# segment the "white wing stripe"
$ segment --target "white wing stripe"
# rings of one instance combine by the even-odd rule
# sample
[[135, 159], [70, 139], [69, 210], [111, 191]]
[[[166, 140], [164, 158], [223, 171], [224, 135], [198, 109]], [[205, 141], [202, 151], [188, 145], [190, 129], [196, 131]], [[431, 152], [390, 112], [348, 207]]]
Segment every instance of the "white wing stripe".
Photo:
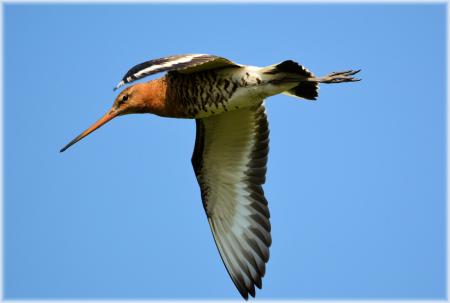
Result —
[[178, 64], [182, 63], [186, 63], [192, 61], [192, 59], [196, 57], [202, 56], [204, 55], [191, 55], [183, 57], [173, 60], [167, 61], [159, 65], [153, 65], [138, 72], [134, 75], [136, 78], [140, 78], [142, 76], [150, 73], [153, 71]]
[[117, 89], [126, 84], [142, 78], [146, 76], [161, 72], [165, 72], [178, 71], [184, 73], [189, 73], [204, 70], [208, 70], [225, 67], [237, 67], [241, 66], [224, 58], [216, 56], [204, 54], [187, 54], [183, 55], [177, 55], [155, 59], [138, 64], [129, 69], [117, 86], [114, 88]]

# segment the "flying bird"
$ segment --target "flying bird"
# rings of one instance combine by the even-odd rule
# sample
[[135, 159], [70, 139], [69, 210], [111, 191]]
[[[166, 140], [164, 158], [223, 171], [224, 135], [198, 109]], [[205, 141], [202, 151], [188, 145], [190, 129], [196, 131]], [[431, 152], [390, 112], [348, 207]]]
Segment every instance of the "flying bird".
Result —
[[119, 93], [112, 107], [104, 116], [61, 149], [62, 152], [112, 119], [125, 114], [148, 113], [166, 117], [196, 119], [196, 137], [192, 160], [192, 164], [199, 186], [204, 209], [219, 253], [228, 273], [242, 297], [247, 300], [249, 294], [255, 298], [255, 286], [261, 289], [269, 256], [269, 248], [272, 241], [269, 209], [262, 186], [265, 182], [269, 144], [269, 130], [264, 101], [268, 97], [281, 93], [308, 100], [316, 100], [320, 83], [335, 83], [360, 81], [353, 77], [360, 70], [350, 70], [331, 73], [323, 77], [317, 77], [303, 66], [291, 60], [264, 67], [240, 65], [222, 57], [203, 54], [184, 54], [152, 60], [133, 66], [118, 84], [115, 89], [150, 75], [162, 72], [167, 72], [163, 77], [143, 83], [138, 83], [126, 88]]

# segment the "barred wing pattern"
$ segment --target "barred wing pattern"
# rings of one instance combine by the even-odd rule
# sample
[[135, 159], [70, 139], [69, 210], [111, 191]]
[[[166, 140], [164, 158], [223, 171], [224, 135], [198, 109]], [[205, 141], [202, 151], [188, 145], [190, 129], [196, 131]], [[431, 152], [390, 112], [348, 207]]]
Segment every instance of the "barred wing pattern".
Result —
[[231, 278], [242, 296], [247, 300], [249, 292], [254, 298], [255, 294], [255, 286], [262, 288], [261, 278], [265, 275], [265, 265], [269, 258], [269, 249], [271, 242], [269, 212], [262, 186], [265, 182], [266, 167], [269, 148], [269, 129], [264, 104], [259, 105], [201, 119], [196, 120], [197, 128], [196, 140], [192, 162], [197, 179], [201, 189], [202, 200], [215, 241], [223, 262]]
[[132, 67], [125, 75], [114, 90], [115, 90], [126, 84], [130, 83], [147, 76], [166, 71], [177, 71], [181, 73], [189, 73], [224, 67], [237, 67], [241, 66], [227, 59], [216, 56], [204, 54], [185, 54], [183, 55], [178, 55], [165, 57], [144, 62]]

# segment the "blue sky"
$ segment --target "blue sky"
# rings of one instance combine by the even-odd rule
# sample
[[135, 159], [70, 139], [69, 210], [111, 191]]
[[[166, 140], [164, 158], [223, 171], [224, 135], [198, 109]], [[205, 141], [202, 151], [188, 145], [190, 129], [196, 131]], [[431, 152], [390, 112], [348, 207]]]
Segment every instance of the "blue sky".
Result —
[[362, 82], [337, 85], [322, 85], [318, 102], [304, 101], [281, 95], [269, 99], [267, 105], [271, 134], [271, 147], [265, 191], [270, 204], [273, 242], [263, 289], [256, 294], [259, 299], [432, 299], [445, 298], [445, 154], [445, 85], [446, 81], [445, 4], [421, 5], [324, 5], [53, 5], [5, 4], [4, 34], [5, 242], [4, 292], [7, 299], [115, 299], [198, 298], [235, 299], [240, 298], [227, 274], [213, 242], [190, 161], [195, 135], [195, 122], [188, 120], [165, 119], [149, 115], [137, 115], [118, 118], [61, 155], [59, 149], [108, 110], [116, 95], [112, 89], [132, 64], [172, 54], [205, 53], [220, 55], [240, 63], [262, 66], [292, 58], [319, 75], [348, 68], [361, 69]]

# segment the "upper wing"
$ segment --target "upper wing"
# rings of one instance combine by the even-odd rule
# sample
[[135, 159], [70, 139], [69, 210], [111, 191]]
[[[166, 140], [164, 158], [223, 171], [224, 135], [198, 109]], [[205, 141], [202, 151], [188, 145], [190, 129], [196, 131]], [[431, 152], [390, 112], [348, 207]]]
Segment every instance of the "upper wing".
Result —
[[197, 179], [201, 189], [202, 200], [215, 241], [217, 247], [229, 274], [242, 296], [247, 300], [249, 292], [254, 298], [255, 294], [255, 285], [261, 289], [261, 279], [265, 273], [265, 265], [269, 258], [269, 247], [271, 243], [269, 212], [262, 187], [265, 180], [266, 167], [269, 148], [269, 131], [264, 105], [260, 104], [257, 106], [229, 112], [219, 115], [196, 120], [197, 128], [196, 140], [192, 162]]
[[167, 71], [178, 71], [182, 73], [189, 73], [206, 70], [230, 66], [240, 67], [240, 65], [221, 57], [204, 54], [185, 54], [183, 55], [178, 55], [160, 58], [144, 62], [133, 67], [128, 71], [116, 87], [116, 89], [126, 84], [142, 78], [149, 75]]

